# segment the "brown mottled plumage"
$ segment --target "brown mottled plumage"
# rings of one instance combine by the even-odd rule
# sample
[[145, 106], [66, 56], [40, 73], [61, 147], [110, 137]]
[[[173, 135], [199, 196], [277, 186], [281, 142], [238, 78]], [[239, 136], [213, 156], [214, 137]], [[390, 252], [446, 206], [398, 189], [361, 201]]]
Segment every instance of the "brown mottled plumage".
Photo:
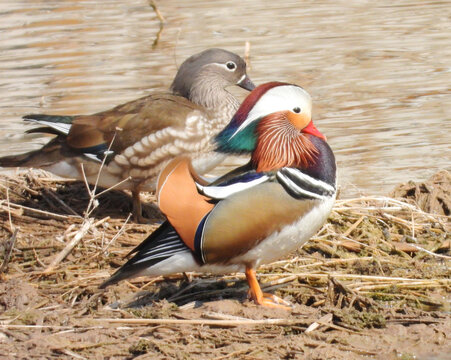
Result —
[[154, 94], [117, 106], [113, 109], [90, 115], [66, 116], [40, 115], [26, 115], [25, 119], [45, 126], [30, 132], [46, 132], [58, 135], [41, 149], [24, 154], [0, 158], [0, 166], [7, 167], [17, 166], [42, 168], [61, 176], [79, 179], [83, 179], [81, 168], [82, 163], [88, 182], [94, 183], [100, 170], [102, 159], [106, 161], [99, 180], [99, 186], [110, 187], [126, 179], [118, 188], [133, 191], [135, 219], [142, 217], [139, 196], [140, 191], [154, 191], [157, 173], [175, 156], [183, 154], [191, 157], [198, 171], [202, 173], [217, 165], [224, 157], [213, 153], [213, 147], [209, 140], [226, 125], [240, 104], [238, 100], [224, 88], [228, 86], [237, 85], [251, 91], [254, 86], [247, 76], [245, 61], [236, 54], [220, 49], [209, 49], [188, 58], [181, 66], [171, 86], [171, 93]]

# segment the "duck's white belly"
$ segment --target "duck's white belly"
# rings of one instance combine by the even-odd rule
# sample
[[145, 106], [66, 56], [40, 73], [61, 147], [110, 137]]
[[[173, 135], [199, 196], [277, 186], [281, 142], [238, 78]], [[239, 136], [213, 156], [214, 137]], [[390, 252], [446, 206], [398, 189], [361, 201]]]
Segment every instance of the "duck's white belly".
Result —
[[[41, 166], [41, 168], [54, 174], [62, 177], [75, 179], [83, 181], [85, 177], [89, 184], [94, 184], [97, 182], [100, 187], [107, 188], [115, 186], [115, 189], [120, 190], [132, 190], [136, 184], [131, 180], [123, 182], [124, 179], [120, 176], [109, 171], [109, 165], [104, 165], [99, 177], [98, 174], [102, 164], [91, 161], [83, 161], [83, 167], [85, 176], [83, 176], [83, 173], [81, 169], [81, 161], [77, 158], [73, 157], [45, 166]], [[117, 186], [116, 185], [121, 182], [123, 183]]]

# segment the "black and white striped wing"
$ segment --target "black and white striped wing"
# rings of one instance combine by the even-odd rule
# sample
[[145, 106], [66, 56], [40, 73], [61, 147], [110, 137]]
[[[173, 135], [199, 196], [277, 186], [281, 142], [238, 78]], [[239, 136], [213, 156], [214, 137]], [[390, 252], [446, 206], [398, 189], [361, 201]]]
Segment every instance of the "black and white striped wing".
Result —
[[167, 220], [155, 231], [151, 234], [139, 245], [129, 253], [129, 255], [135, 253], [133, 257], [112, 275], [110, 278], [100, 285], [100, 288], [104, 288], [108, 286], [116, 283], [124, 279], [133, 277], [145, 269], [153, 266], [181, 252], [190, 252], [191, 250], [186, 246], [172, 226]]
[[232, 178], [227, 181], [220, 183], [216, 185], [209, 185], [203, 186], [200, 184], [196, 183], [199, 193], [209, 197], [216, 200], [221, 200], [239, 192], [246, 190], [270, 180], [270, 176], [265, 173], [259, 173], [252, 171], [253, 172], [248, 172]]
[[322, 199], [329, 198], [334, 195], [336, 191], [335, 184], [330, 184], [306, 174], [299, 169], [286, 167], [277, 171], [276, 176], [277, 180], [291, 196], [297, 199], [321, 200]]

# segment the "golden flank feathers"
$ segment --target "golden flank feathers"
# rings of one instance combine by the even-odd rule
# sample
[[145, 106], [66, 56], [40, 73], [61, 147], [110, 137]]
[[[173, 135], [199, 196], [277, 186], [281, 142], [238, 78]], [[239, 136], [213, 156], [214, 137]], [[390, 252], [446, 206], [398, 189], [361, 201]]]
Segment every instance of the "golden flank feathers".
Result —
[[236, 194], [220, 202], [215, 208], [213, 215], [206, 220], [203, 237], [203, 254], [207, 263], [222, 263], [227, 264], [230, 260], [243, 254], [255, 247], [272, 234], [280, 231], [285, 227], [302, 217], [312, 209], [313, 204], [309, 202], [301, 202], [293, 198], [277, 183], [269, 182]]

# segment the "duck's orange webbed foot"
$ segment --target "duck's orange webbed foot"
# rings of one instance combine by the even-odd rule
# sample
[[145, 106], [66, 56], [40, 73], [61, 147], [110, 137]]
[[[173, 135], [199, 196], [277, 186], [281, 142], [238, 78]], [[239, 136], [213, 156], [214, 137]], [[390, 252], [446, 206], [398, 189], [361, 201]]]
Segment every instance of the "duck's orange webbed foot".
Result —
[[285, 310], [292, 310], [291, 304], [283, 299], [280, 298], [272, 294], [267, 293], [263, 293], [256, 277], [256, 273], [254, 269], [246, 267], [245, 273], [250, 288], [249, 293], [250, 298], [258, 305], [284, 309]]

